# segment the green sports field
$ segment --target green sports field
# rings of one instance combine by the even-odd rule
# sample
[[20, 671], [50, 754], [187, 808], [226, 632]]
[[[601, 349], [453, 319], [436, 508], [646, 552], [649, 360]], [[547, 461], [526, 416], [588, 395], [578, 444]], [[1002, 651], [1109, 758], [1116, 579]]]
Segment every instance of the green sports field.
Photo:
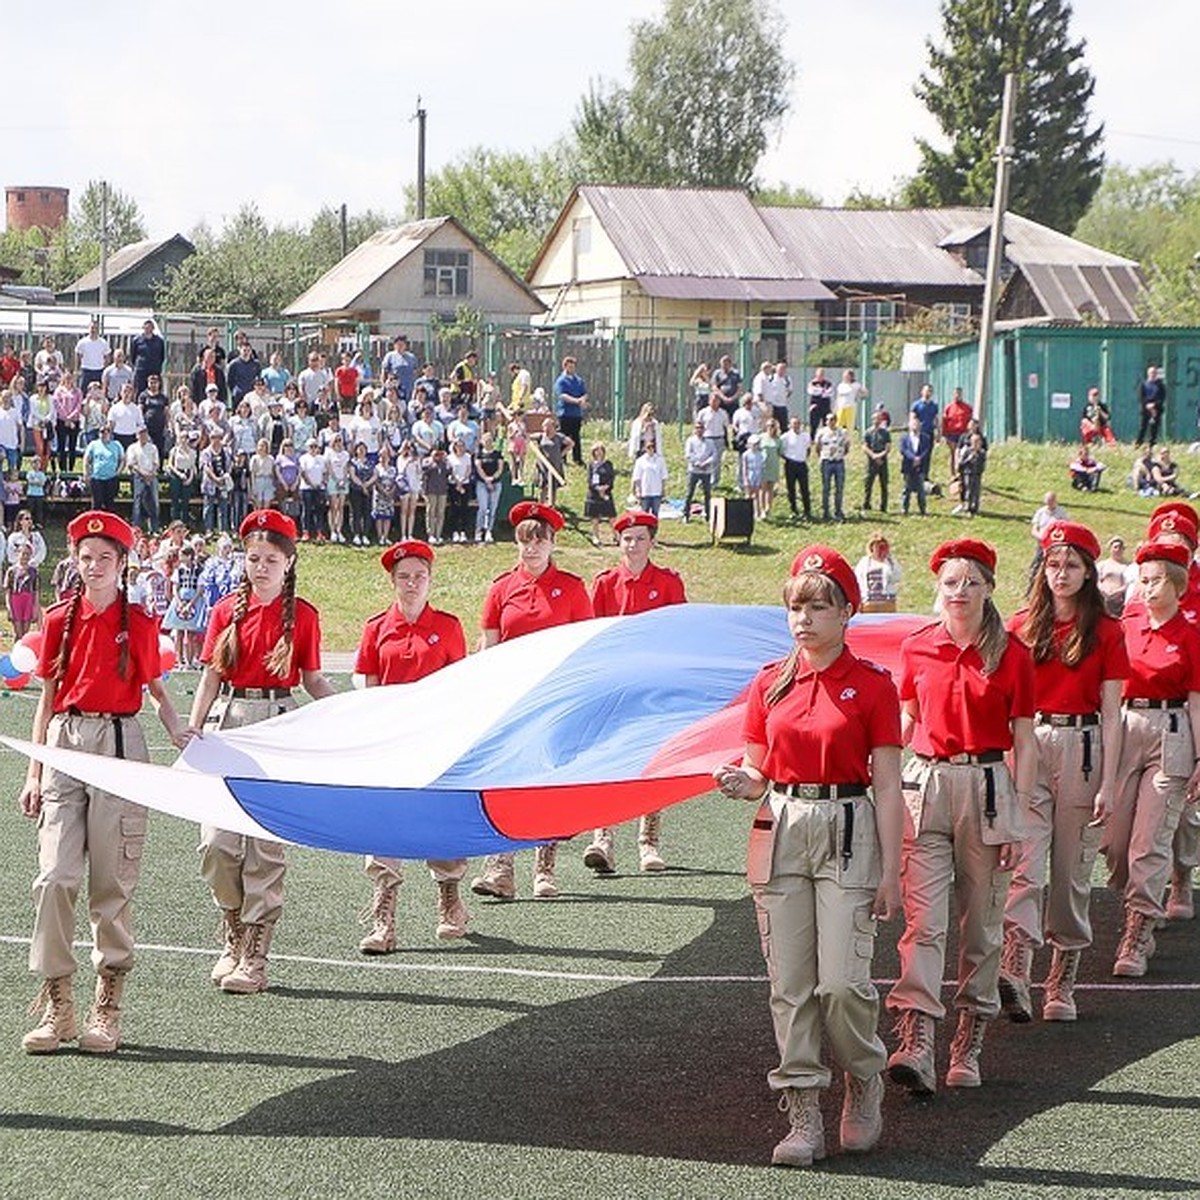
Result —
[[[195, 827], [154, 814], [138, 899], [139, 962], [126, 991], [125, 1046], [110, 1059], [71, 1051], [30, 1059], [18, 1046], [35, 986], [25, 969], [35, 855], [33, 827], [14, 808], [23, 762], [6, 749], [0, 756], [0, 832], [6, 852], [0, 886], [0, 1163], [0, 1194], [6, 1197], [185, 1196], [858, 1196], [867, 1197], [1199, 1195], [1200, 926], [1166, 930], [1147, 981], [1114, 981], [1108, 976], [1118, 917], [1114, 900], [1097, 889], [1098, 949], [1085, 960], [1078, 1025], [994, 1025], [984, 1051], [985, 1088], [919, 1102], [888, 1088], [884, 1145], [864, 1158], [835, 1154], [816, 1169], [793, 1173], [763, 1166], [784, 1126], [763, 1080], [774, 1054], [754, 920], [740, 868], [749, 809], [711, 795], [668, 811], [663, 848], [673, 869], [658, 877], [633, 873], [634, 831], [622, 830], [618, 875], [600, 881], [582, 866], [579, 843], [560, 850], [561, 899], [528, 900], [530, 857], [519, 863], [524, 897], [509, 904], [470, 898], [472, 936], [449, 946], [433, 939], [433, 887], [421, 863], [411, 866], [402, 895], [399, 951], [370, 961], [356, 952], [368, 887], [357, 859], [293, 850], [267, 994], [255, 997], [226, 996], [207, 981], [217, 942], [217, 915], [196, 872]], [[0, 698], [0, 730], [25, 734], [34, 702], [30, 693]], [[895, 925], [881, 936], [875, 971], [884, 982], [895, 975]], [[826, 1118], [835, 1130], [841, 1087], [827, 1095]], [[184, 702], [195, 677], [176, 675], [170, 684]], [[92, 980], [82, 946], [77, 1001]], [[163, 757], [166, 738], [150, 725]]]

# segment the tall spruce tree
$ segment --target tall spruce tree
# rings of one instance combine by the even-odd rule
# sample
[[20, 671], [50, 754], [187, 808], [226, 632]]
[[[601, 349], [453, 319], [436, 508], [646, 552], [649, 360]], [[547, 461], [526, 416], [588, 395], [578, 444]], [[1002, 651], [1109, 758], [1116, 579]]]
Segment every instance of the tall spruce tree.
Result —
[[927, 39], [929, 67], [915, 88], [951, 143], [946, 151], [918, 138], [922, 164], [905, 191], [906, 202], [919, 205], [989, 204], [992, 196], [1004, 74], [1017, 74], [1018, 90], [1009, 209], [1068, 233], [1086, 210], [1100, 183], [1103, 169], [1102, 126], [1091, 128], [1088, 107], [1096, 85], [1084, 61], [1085, 42], [1070, 39], [1071, 5], [1064, 0], [942, 0], [943, 43]]

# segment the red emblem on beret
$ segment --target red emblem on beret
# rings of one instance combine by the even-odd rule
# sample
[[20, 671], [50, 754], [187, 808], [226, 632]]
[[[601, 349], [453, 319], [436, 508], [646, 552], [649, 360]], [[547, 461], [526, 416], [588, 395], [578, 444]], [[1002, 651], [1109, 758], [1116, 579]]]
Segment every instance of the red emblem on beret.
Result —
[[836, 583], [844, 596], [848, 605], [856, 612], [861, 606], [861, 592], [855, 573], [843, 556], [834, 548], [819, 544], [802, 548], [794, 558], [790, 573], [793, 577], [803, 573], [815, 573], [825, 575]]

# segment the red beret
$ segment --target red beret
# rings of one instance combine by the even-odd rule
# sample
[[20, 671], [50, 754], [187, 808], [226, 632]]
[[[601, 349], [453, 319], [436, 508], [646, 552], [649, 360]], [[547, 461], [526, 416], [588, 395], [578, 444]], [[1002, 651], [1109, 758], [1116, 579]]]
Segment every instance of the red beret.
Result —
[[1044, 551], [1060, 546], [1069, 546], [1085, 553], [1093, 559], [1098, 559], [1100, 555], [1100, 544], [1095, 534], [1088, 528], [1080, 523], [1068, 521], [1053, 521], [1043, 532], [1040, 543]]
[[997, 559], [995, 550], [988, 544], [976, 539], [967, 538], [951, 539], [939, 545], [932, 554], [930, 561], [930, 570], [936, 574], [948, 559], [971, 559], [986, 567], [988, 571], [994, 573]]
[[115, 514], [100, 510], [88, 510], [75, 517], [67, 526], [68, 537], [72, 543], [77, 543], [88, 536], [102, 536], [117, 543], [127, 550], [132, 548], [135, 538], [133, 528], [120, 517]]
[[396, 562], [405, 557], [416, 557], [432, 564], [435, 556], [432, 548], [427, 542], [417, 539], [407, 539], [396, 543], [385, 549], [379, 559], [384, 569], [390, 573]]
[[297, 538], [297, 530], [293, 519], [275, 509], [260, 509], [249, 513], [239, 527], [239, 537], [244, 540], [253, 534], [270, 532], [284, 537], [294, 542]]
[[525, 520], [538, 520], [547, 524], [556, 532], [562, 530], [565, 524], [565, 520], [561, 513], [551, 506], [534, 501], [522, 501], [512, 506], [508, 515], [509, 522], [514, 528]]
[[1152, 515], [1147, 532], [1147, 540], [1151, 542], [1158, 541], [1161, 534], [1174, 534], [1186, 539], [1193, 551], [1198, 543], [1197, 523], [1184, 512], [1172, 509], [1158, 512]]
[[1135, 557], [1135, 562], [1139, 565], [1147, 561], [1162, 560], [1174, 563], [1187, 569], [1191, 559], [1191, 554], [1187, 547], [1174, 543], [1168, 543], [1152, 541], [1144, 543], [1138, 547]]
[[1165, 513], [1176, 513], [1184, 516], [1200, 529], [1200, 515], [1195, 506], [1182, 499], [1170, 499], [1157, 505], [1151, 512], [1151, 521]]
[[816, 573], [824, 575], [833, 580], [839, 587], [852, 609], [857, 612], [861, 606], [861, 592], [855, 573], [845, 558], [835, 549], [827, 545], [813, 544], [799, 550], [793, 561], [790, 572], [792, 577], [807, 573]]
[[647, 528], [653, 533], [657, 530], [659, 522], [656, 516], [648, 512], [631, 510], [623, 513], [613, 522], [613, 530], [618, 534], [629, 527], [638, 526], [643, 526]]

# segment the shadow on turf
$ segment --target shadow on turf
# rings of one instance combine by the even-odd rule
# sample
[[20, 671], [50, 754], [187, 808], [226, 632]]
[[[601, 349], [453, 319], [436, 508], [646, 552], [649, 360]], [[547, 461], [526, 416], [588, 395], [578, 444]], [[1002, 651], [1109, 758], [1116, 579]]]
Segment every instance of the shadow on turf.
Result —
[[[239, 1136], [421, 1138], [546, 1147], [736, 1164], [763, 1164], [783, 1127], [762, 1077], [774, 1058], [763, 983], [655, 984], [653, 980], [546, 1007], [479, 1038], [406, 1062], [358, 1061], [353, 1070], [266, 1100], [219, 1132]], [[1195, 1193], [1195, 1181], [1136, 1174], [1133, 1145], [1127, 1175], [1087, 1171], [1087, 1136], [1063, 1147], [1055, 1169], [982, 1164], [992, 1148], [1019, 1126], [1062, 1105], [1084, 1103], [1194, 1110], [1196, 1101], [1090, 1090], [1102, 1079], [1174, 1043], [1195, 1037], [1194, 999], [1177, 993], [1082, 992], [1077, 1025], [994, 1023], [982, 1058], [986, 1085], [977, 1092], [942, 1092], [932, 1101], [914, 1101], [890, 1086], [885, 1104], [886, 1133], [882, 1149], [864, 1158], [836, 1154], [817, 1169], [825, 1173], [967, 1188], [994, 1181], [1033, 1187], [1069, 1187], [1103, 1195], [1121, 1189], [1155, 1195]], [[664, 958], [660, 975], [762, 975], [752, 904], [747, 900], [712, 905], [713, 922], [702, 935]], [[1200, 977], [1196, 925], [1164, 932], [1153, 974], [1160, 980], [1196, 982]], [[1108, 972], [1115, 946], [1118, 913], [1115, 898], [1098, 891], [1093, 908], [1099, 944], [1085, 959], [1080, 982], [1111, 982]], [[890, 978], [896, 971], [895, 928], [881, 939], [877, 975]], [[836, 1083], [824, 1101], [832, 1150], [836, 1145], [836, 1119], [841, 1089]], [[939, 1059], [943, 1070], [950, 1030], [939, 1029]]]

